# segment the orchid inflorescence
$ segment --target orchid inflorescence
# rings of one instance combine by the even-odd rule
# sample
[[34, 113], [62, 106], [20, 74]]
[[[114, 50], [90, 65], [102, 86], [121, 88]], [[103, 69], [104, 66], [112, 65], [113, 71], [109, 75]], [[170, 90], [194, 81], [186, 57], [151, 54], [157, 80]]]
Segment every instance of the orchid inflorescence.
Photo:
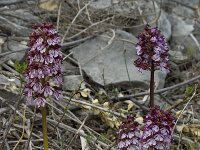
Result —
[[141, 135], [139, 127], [139, 124], [138, 123], [134, 121], [134, 117], [130, 116], [128, 116], [127, 119], [124, 120], [121, 125], [118, 132], [118, 139], [117, 144], [118, 142], [118, 148], [121, 150], [127, 150], [138, 149], [136, 148], [141, 147], [140, 142]]
[[169, 62], [168, 56], [168, 52], [169, 50], [168, 45], [165, 38], [157, 27], [149, 28], [151, 27], [147, 25], [144, 30], [144, 32], [140, 33], [137, 38], [138, 38], [139, 41], [136, 46], [136, 52], [138, 56], [138, 59], [134, 62], [136, 67], [138, 67], [140, 71], [141, 70], [151, 70], [152, 66], [152, 62], [155, 70], [166, 70], [168, 73], [169, 69], [169, 67], [168, 60]]
[[118, 134], [117, 145], [118, 150], [142, 150], [147, 149], [153, 146], [155, 150], [161, 150], [165, 148], [169, 149], [171, 145], [172, 135], [173, 131], [173, 127], [175, 123], [174, 119], [169, 112], [162, 110], [157, 106], [153, 108], [152, 108], [148, 114], [146, 115], [144, 128], [143, 131], [140, 130], [139, 125], [134, 119], [134, 117], [128, 116], [121, 124], [117, 133]]
[[24, 92], [27, 97], [27, 103], [30, 105], [35, 105], [38, 107], [44, 107], [47, 99], [49, 96], [53, 96], [54, 98], [58, 100], [62, 98], [62, 94], [60, 86], [62, 85], [62, 79], [61, 75], [62, 71], [62, 54], [60, 48], [61, 48], [60, 43], [61, 40], [56, 29], [55, 29], [53, 25], [45, 23], [44, 23], [40, 25], [35, 25], [34, 30], [31, 34], [29, 38], [29, 42], [28, 45], [30, 48], [26, 56], [28, 64], [26, 71], [25, 70], [26, 83], [25, 87]]
[[173, 118], [170, 113], [161, 109], [157, 106], [153, 107], [155, 108], [150, 109], [150, 111], [146, 116], [145, 121], [145, 125], [143, 130], [143, 134], [141, 140], [142, 146], [147, 149], [152, 146], [156, 149], [162, 149], [167, 148], [169, 149], [171, 145], [172, 133], [173, 127], [175, 123]]
[[138, 42], [136, 46], [136, 52], [138, 56], [138, 59], [134, 61], [135, 66], [139, 68], [139, 71], [143, 70], [147, 70], [151, 71], [150, 94], [150, 108], [149, 112], [146, 116], [144, 122], [144, 127], [141, 131], [138, 123], [134, 121], [134, 118], [131, 119], [129, 115], [126, 120], [122, 122], [121, 126], [119, 127], [117, 145], [117, 149], [122, 150], [139, 150], [137, 149], [144, 150], [156, 150], [169, 149], [171, 145], [173, 130], [175, 124], [175, 120], [169, 112], [163, 110], [158, 106], [154, 106], [154, 99], [153, 95], [154, 93], [154, 70], [164, 70], [169, 72], [169, 64], [168, 53], [169, 49], [166, 40], [157, 27], [151, 27], [148, 25], [144, 28], [144, 32], [140, 33], [138, 37]]

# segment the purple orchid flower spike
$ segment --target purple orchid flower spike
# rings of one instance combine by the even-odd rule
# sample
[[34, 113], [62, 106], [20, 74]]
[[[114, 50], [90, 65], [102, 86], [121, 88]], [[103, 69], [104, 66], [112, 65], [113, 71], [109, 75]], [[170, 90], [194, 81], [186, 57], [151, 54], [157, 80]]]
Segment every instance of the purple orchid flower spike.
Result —
[[35, 25], [34, 30], [31, 34], [29, 38], [29, 42], [28, 45], [30, 48], [26, 56], [28, 64], [27, 68], [25, 72], [26, 82], [24, 93], [27, 97], [27, 101], [28, 105], [35, 105], [38, 107], [44, 107], [47, 99], [50, 95], [54, 97], [58, 100], [62, 98], [62, 94], [61, 90], [62, 80], [61, 73], [62, 75], [62, 54], [60, 48], [60, 41], [61, 41], [57, 31], [56, 30], [53, 25], [45, 23], [44, 23], [40, 25]]
[[136, 52], [138, 56], [138, 59], [134, 61], [135, 66], [138, 67], [140, 71], [143, 70], [164, 70], [168, 72], [169, 72], [169, 66], [168, 62], [169, 62], [168, 56], [168, 52], [169, 50], [167, 42], [165, 38], [157, 27], [153, 27], [151, 28], [148, 24], [145, 28], [144, 32], [143, 32], [138, 35], [138, 39], [139, 41], [136, 46]]
[[120, 127], [118, 132], [117, 147], [120, 150], [156, 150], [169, 149], [171, 145], [173, 128], [175, 124], [175, 120], [169, 112], [163, 110], [159, 107], [154, 105], [154, 71], [159, 70], [169, 72], [169, 63], [168, 54], [169, 48], [166, 40], [157, 27], [151, 27], [147, 25], [142, 33], [138, 34], [138, 42], [136, 46], [136, 53], [138, 56], [137, 60], [134, 61], [135, 66], [138, 67], [138, 71], [147, 70], [151, 72], [150, 77], [150, 108], [149, 112], [146, 116], [142, 136], [140, 134], [140, 130], [137, 123], [135, 122], [133, 118], [129, 117], [124, 121]]
[[154, 147], [155, 150], [160, 150], [165, 149], [163, 148], [169, 149], [171, 145], [172, 135], [172, 131], [175, 124], [175, 120], [174, 119], [169, 112], [161, 110], [159, 107], [155, 107], [149, 110], [151, 111], [146, 115], [145, 122], [145, 124], [142, 137], [141, 139], [142, 147], [143, 149], [147, 149], [150, 147]]
[[139, 125], [138, 123], [134, 121], [134, 117], [130, 116], [128, 116], [122, 123], [118, 131], [118, 132], [117, 149], [120, 150], [139, 150], [141, 146], [140, 144], [140, 140], [141, 136], [140, 130], [138, 126]]

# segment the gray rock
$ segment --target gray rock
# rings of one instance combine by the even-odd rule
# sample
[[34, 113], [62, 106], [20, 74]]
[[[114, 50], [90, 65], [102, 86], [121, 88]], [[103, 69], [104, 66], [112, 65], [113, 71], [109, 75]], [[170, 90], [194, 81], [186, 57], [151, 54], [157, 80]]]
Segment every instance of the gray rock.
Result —
[[[81, 64], [82, 68], [86, 73], [88, 75], [92, 78], [92, 80], [102, 85], [116, 84], [120, 83], [129, 82], [129, 78], [128, 77], [125, 62], [126, 58], [127, 66], [128, 70], [131, 81], [136, 84], [144, 87], [145, 84], [148, 87], [150, 75], [149, 77], [149, 71], [143, 71], [141, 74], [138, 70], [133, 64], [133, 60], [136, 60], [137, 56], [136, 55], [135, 45], [132, 44], [137, 42], [137, 39], [132, 35], [126, 32], [117, 29], [115, 37], [110, 44], [110, 38], [104, 37], [109, 35], [104, 33], [103, 35], [87, 41], [79, 46], [72, 49], [74, 56], [79, 62]], [[156, 71], [155, 76], [156, 81], [159, 87], [163, 87], [166, 74], [160, 71]], [[124, 39], [133, 42], [133, 43], [127, 42], [120, 39]], [[124, 56], [124, 50], [126, 50], [125, 57]]]
[[[13, 51], [22, 50], [29, 47], [26, 46], [27, 43], [24, 41], [19, 42], [14, 40], [8, 40], [7, 43], [6, 42], [3, 46], [3, 52]], [[24, 56], [26, 51], [25, 50], [20, 52], [14, 53], [13, 53], [9, 55], [11, 59], [15, 61], [18, 60], [16, 61], [21, 61]]]
[[6, 39], [6, 37], [1, 37], [0, 35], [0, 53], [2, 53], [2, 46], [4, 43]]
[[71, 90], [76, 90], [80, 87], [82, 90], [85, 86], [84, 82], [83, 81], [82, 83], [83, 79], [81, 75], [67, 75], [69, 76], [64, 76], [64, 81], [63, 88], [64, 90], [68, 90], [73, 91]]
[[171, 45], [171, 49], [174, 51], [170, 51], [171, 59], [172, 60], [177, 63], [179, 64], [190, 60], [193, 59], [200, 60], [200, 52], [199, 47], [195, 41], [196, 37], [193, 35], [191, 34], [187, 36], [172, 37], [172, 39], [170, 43]]
[[179, 5], [173, 9], [172, 12], [173, 13], [177, 15], [177, 16], [181, 16], [185, 18], [189, 18], [194, 20], [196, 18], [193, 18], [198, 16], [195, 14], [195, 11], [186, 7], [184, 7], [180, 5]]
[[167, 15], [168, 18], [171, 23], [172, 29], [172, 36], [177, 36], [175, 37], [181, 36], [185, 36], [190, 34], [194, 29], [194, 22], [187, 23], [180, 17], [173, 14], [171, 15]]
[[176, 7], [179, 6], [187, 8], [193, 9], [198, 7], [199, 0], [175, 0], [177, 1], [173, 0], [174, 1], [170, 0], [165, 0], [161, 2], [160, 0], [155, 0], [159, 3], [162, 2], [160, 3], [164, 6], [168, 6], [166, 7], [171, 9], [171, 10]]
[[[5, 17], [10, 16], [14, 16], [9, 18], [11, 19], [11, 20], [20, 25], [26, 25], [27, 23], [26, 24], [27, 20], [30, 25], [30, 23], [34, 23], [37, 22], [41, 20], [39, 17], [33, 15], [29, 10], [22, 9], [18, 9], [16, 10], [8, 10], [3, 12], [3, 15], [4, 13]], [[17, 18], [15, 17], [16, 15], [17, 17]]]
[[94, 0], [96, 1], [92, 1], [90, 5], [92, 7], [95, 9], [104, 9], [110, 7], [112, 4], [112, 0]]
[[[144, 6], [141, 5], [145, 3], [139, 2], [141, 3], [137, 6], [142, 8], [142, 14], [147, 14], [144, 17], [148, 24], [152, 26], [157, 26], [156, 22], [154, 21], [155, 19], [159, 14], [160, 9], [155, 1], [154, 5], [152, 2], [149, 2]], [[161, 10], [161, 13], [158, 20], [158, 26], [162, 33], [165, 37], [167, 39], [169, 39], [170, 38], [172, 33], [171, 28], [171, 24], [167, 17], [167, 15], [165, 11]], [[139, 34], [138, 33], [143, 31], [144, 26], [136, 26], [128, 30], [131, 33], [135, 35]], [[142, 20], [141, 20], [136, 24], [143, 24]], [[155, 5], [155, 10], [153, 9], [154, 7]], [[152, 15], [149, 15], [150, 14]]]
[[8, 0], [10, 1], [6, 0], [1, 0], [0, 2], [0, 6], [12, 5], [13, 3], [13, 5], [19, 3], [23, 2], [23, 0]]
[[170, 52], [169, 50], [170, 60], [176, 63], [177, 64], [178, 64], [188, 61], [188, 59], [187, 55], [185, 55], [180, 51], [177, 50], [175, 51], [170, 50]]
[[[159, 7], [157, 3], [155, 2], [150, 1], [146, 3], [145, 2], [146, 6], [145, 4], [146, 7], [142, 13], [142, 14], [146, 14], [146, 19], [149, 25], [150, 24], [151, 26], [158, 26], [164, 36], [165, 36], [166, 39], [169, 39], [171, 35], [171, 24], [167, 17], [167, 15], [165, 11], [160, 8]], [[154, 21], [159, 15], [158, 24], [158, 25], [156, 24], [158, 23]], [[141, 4], [145, 5], [144, 4], [144, 1], [143, 4], [141, 1]], [[151, 14], [153, 15], [148, 15]]]
[[[100, 11], [104, 10], [109, 12], [109, 14], [117, 15], [115, 16], [115, 20], [119, 15], [121, 17], [133, 19], [133, 18], [142, 21], [143, 17], [149, 22], [156, 18], [156, 14], [159, 12], [159, 8], [156, 2], [153, 3], [153, 2], [149, 0], [141, 1], [140, 0], [136, 1], [130, 1], [112, 0], [96, 0], [92, 2], [91, 1], [90, 6], [91, 8], [96, 11], [100, 10]], [[140, 15], [140, 14], [143, 16], [142, 18]], [[155, 11], [156, 9], [156, 13]]]
[[9, 85], [8, 78], [6, 76], [2, 75], [0, 75], [0, 87], [2, 90], [5, 86]]
[[14, 78], [10, 78], [5, 76], [1, 74], [0, 75], [0, 89], [9, 89], [10, 90], [11, 89], [13, 85], [20, 87], [20, 81], [18, 79]]
[[165, 37], [167, 39], [169, 39], [170, 38], [172, 33], [171, 28], [171, 24], [169, 20], [167, 18], [166, 12], [162, 11], [161, 10], [161, 14], [158, 21], [158, 26], [162, 33]]
[[0, 23], [1, 21], [0, 27], [2, 30], [4, 32], [8, 34], [15, 34], [21, 36], [29, 36], [29, 35], [32, 30], [24, 26], [22, 26], [13, 22], [9, 20], [4, 17], [0, 16]]

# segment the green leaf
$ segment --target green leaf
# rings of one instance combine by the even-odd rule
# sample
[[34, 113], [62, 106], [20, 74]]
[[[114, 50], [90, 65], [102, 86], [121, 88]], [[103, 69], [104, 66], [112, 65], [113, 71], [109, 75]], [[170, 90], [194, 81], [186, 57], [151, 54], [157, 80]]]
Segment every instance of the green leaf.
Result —
[[18, 61], [16, 61], [14, 66], [17, 72], [22, 73], [24, 72], [27, 67], [27, 63], [25, 62], [21, 63]]
[[185, 93], [187, 96], [191, 96], [194, 90], [194, 87], [192, 86], [187, 86], [186, 89]]

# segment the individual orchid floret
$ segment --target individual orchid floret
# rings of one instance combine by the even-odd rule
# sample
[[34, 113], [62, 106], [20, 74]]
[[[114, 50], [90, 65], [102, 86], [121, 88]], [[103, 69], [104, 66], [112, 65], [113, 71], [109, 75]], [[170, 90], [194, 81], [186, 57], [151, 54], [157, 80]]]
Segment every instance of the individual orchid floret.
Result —
[[169, 112], [164, 111], [160, 109], [160, 108], [156, 106], [156, 107], [150, 109], [150, 111], [146, 116], [145, 120], [145, 124], [142, 137], [141, 139], [142, 147], [143, 149], [147, 149], [151, 147], [152, 147], [156, 150], [169, 149], [171, 145], [172, 135], [172, 131], [175, 124], [175, 120], [174, 119]]
[[124, 120], [119, 128], [118, 134], [117, 145], [117, 149], [120, 150], [137, 150], [139, 149], [141, 145], [140, 146], [140, 141], [141, 135], [140, 130], [138, 126], [138, 123], [133, 120], [135, 119], [131, 116], [128, 116], [127, 119]]
[[52, 96], [58, 100], [63, 97], [62, 96], [61, 88], [62, 82], [62, 57], [60, 42], [61, 41], [57, 31], [56, 30], [53, 25], [45, 23], [44, 23], [40, 25], [35, 25], [34, 30], [31, 34], [29, 38], [29, 42], [28, 45], [30, 49], [27, 53], [26, 57], [28, 64], [27, 68], [25, 72], [26, 79], [26, 83], [24, 93], [27, 97], [27, 100], [28, 104], [32, 105], [36, 105], [38, 107], [44, 107], [47, 100], [49, 96]]
[[139, 70], [166, 70], [168, 73], [169, 71], [169, 66], [168, 62], [169, 62], [168, 56], [168, 52], [169, 50], [167, 42], [165, 38], [157, 27], [152, 27], [152, 28], [148, 25], [147, 25], [144, 30], [144, 32], [140, 33], [137, 38], [138, 38], [138, 42], [136, 46], [136, 52], [138, 56], [138, 59], [134, 61], [135, 66], [139, 68]]

